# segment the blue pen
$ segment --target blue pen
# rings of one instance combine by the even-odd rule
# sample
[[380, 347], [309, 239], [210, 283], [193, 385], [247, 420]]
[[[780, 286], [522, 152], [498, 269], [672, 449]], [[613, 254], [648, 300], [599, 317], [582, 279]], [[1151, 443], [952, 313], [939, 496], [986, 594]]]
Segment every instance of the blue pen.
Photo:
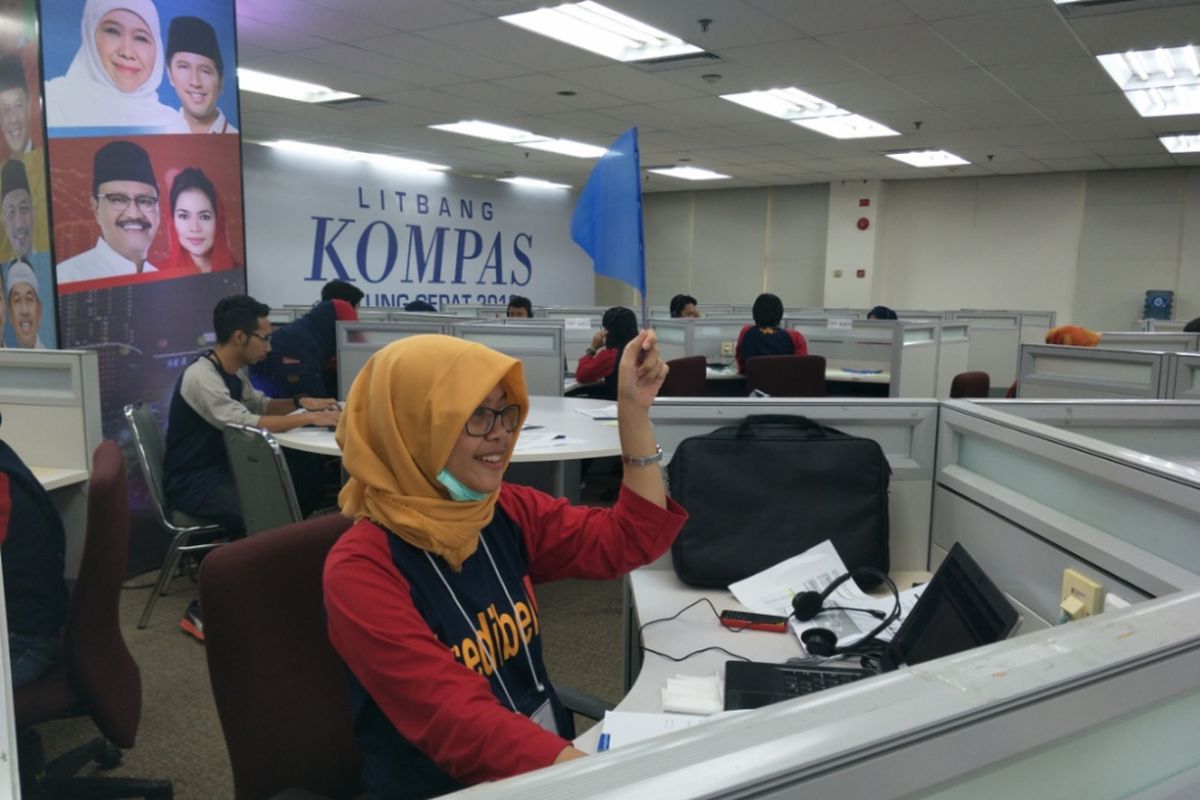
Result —
[[600, 735], [597, 748], [597, 752], [604, 752], [609, 749], [611, 740], [610, 734], [604, 733]]

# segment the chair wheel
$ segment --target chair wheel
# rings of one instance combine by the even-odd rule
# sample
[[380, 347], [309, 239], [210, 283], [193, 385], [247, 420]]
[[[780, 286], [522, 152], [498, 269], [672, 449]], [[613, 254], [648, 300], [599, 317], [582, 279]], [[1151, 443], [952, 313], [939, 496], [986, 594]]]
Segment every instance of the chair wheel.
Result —
[[94, 757], [94, 761], [100, 769], [112, 769], [120, 765], [122, 758], [122, 752], [118, 747], [110, 743], [106, 743], [105, 749]]

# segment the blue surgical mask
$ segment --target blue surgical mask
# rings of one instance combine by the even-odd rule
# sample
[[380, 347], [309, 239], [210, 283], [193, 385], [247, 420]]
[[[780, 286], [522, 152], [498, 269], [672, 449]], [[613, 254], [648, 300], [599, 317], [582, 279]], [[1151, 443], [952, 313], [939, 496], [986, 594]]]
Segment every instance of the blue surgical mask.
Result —
[[471, 489], [465, 485], [451, 474], [447, 469], [443, 468], [437, 476], [438, 481], [446, 488], [453, 500], [460, 502], [476, 502], [485, 499], [488, 495]]

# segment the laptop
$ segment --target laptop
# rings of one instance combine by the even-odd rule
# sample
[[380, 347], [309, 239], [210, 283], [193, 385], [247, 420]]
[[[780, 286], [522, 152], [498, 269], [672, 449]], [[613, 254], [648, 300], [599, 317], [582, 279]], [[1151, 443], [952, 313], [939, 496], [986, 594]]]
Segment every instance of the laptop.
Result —
[[[892, 671], [902, 665], [913, 665], [1002, 640], [1010, 634], [1020, 620], [1018, 612], [961, 545], [956, 542], [891, 641], [885, 645], [880, 662], [880, 672]], [[803, 666], [730, 660], [725, 665], [725, 710], [755, 708], [875, 675], [876, 671], [828, 666]]]

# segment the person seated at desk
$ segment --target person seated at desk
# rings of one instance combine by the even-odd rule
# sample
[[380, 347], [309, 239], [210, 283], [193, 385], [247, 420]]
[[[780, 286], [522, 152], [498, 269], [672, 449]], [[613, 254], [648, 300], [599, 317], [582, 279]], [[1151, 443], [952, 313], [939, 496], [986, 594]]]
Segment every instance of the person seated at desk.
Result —
[[898, 320], [898, 314], [892, 309], [882, 305], [877, 305], [870, 310], [867, 315], [867, 320], [874, 320], [893, 321]]
[[65, 560], [65, 534], [62, 520], [46, 490], [11, 447], [0, 439], [0, 558], [2, 562], [11, 676], [13, 688], [30, 683], [51, 669], [59, 656], [60, 632], [66, 617], [68, 595], [63, 577]]
[[330, 641], [348, 669], [354, 733], [363, 760], [362, 787], [377, 800], [423, 798], [528, 771], [584, 755], [571, 745], [572, 719], [558, 699], [543, 663], [539, 613], [532, 584], [566, 578], [611, 579], [652, 561], [667, 550], [686, 519], [685, 511], [666, 497], [649, 409], [668, 371], [658, 354], [654, 333], [646, 330], [627, 343], [620, 360], [619, 431], [625, 466], [620, 497], [613, 508], [576, 507], [531, 488], [502, 481], [529, 406], [521, 362], [476, 343], [447, 336], [421, 335], [391, 343], [371, 357], [353, 385], [337, 435], [349, 480], [340, 496], [342, 513], [357, 521], [336, 543], [325, 562], [323, 586]]
[[697, 307], [697, 299], [687, 294], [677, 294], [671, 299], [669, 309], [671, 318], [699, 318], [702, 316]]
[[807, 342], [799, 331], [780, 328], [783, 315], [783, 303], [777, 295], [764, 293], [757, 297], [752, 307], [754, 324], [743, 327], [739, 334], [735, 354], [738, 372], [744, 374], [746, 361], [756, 356], [779, 355], [808, 355]]
[[437, 308], [428, 302], [420, 299], [416, 299], [404, 305], [403, 310], [407, 312], [428, 312], [437, 313]]
[[531, 301], [527, 298], [519, 295], [511, 295], [506, 310], [506, 317], [511, 318], [533, 318], [533, 311]]
[[333, 279], [324, 284], [321, 291], [321, 301], [342, 300], [348, 303], [357, 311], [365, 293], [350, 282], [339, 279]]
[[625, 307], [612, 307], [605, 312], [602, 318], [602, 329], [593, 336], [592, 342], [578, 362], [575, 374], [576, 382], [580, 384], [594, 383], [603, 380], [605, 387], [603, 394], [606, 399], [617, 400], [617, 387], [619, 376], [619, 357], [628, 343], [638, 335], [637, 319], [633, 311]]
[[270, 348], [265, 358], [249, 368], [254, 386], [270, 397], [336, 397], [338, 393], [336, 366], [336, 321], [358, 321], [358, 315], [354, 306], [343, 299], [321, 300], [306, 314], [274, 330], [271, 334]]

